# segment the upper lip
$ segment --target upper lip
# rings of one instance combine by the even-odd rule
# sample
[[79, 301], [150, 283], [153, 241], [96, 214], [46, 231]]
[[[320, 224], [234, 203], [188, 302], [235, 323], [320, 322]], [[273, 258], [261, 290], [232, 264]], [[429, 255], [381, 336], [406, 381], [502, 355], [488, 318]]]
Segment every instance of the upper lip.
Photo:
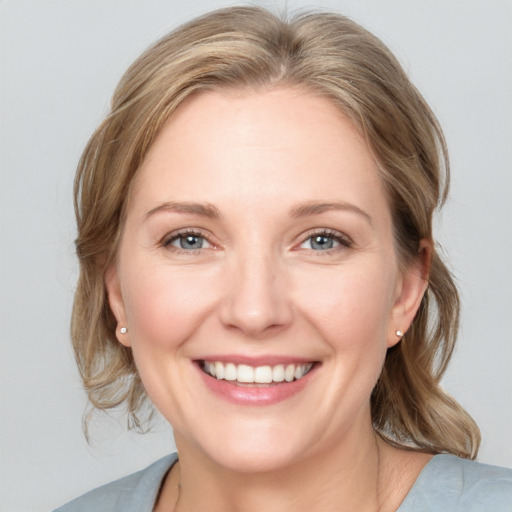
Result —
[[274, 355], [249, 356], [245, 355], [227, 354], [218, 355], [218, 353], [197, 358], [196, 361], [220, 362], [225, 363], [242, 364], [253, 367], [266, 366], [273, 366], [281, 364], [285, 365], [290, 364], [305, 364], [315, 362], [318, 360], [307, 358], [294, 356]]

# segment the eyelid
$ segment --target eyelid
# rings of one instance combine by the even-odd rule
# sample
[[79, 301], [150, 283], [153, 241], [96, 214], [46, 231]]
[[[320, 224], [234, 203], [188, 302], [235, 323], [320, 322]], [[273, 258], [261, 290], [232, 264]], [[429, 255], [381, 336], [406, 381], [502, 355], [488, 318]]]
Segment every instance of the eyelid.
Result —
[[[211, 240], [211, 236], [206, 232], [199, 228], [195, 228], [184, 228], [178, 229], [166, 234], [160, 241], [159, 244], [165, 248], [172, 247], [175, 251], [180, 252], [192, 252], [197, 253], [205, 249], [216, 249], [217, 247], [215, 243]], [[187, 235], [191, 235], [203, 238], [206, 240], [211, 247], [192, 250], [183, 249], [171, 246], [171, 243], [181, 237]]]
[[[176, 252], [192, 252], [197, 253], [205, 249], [218, 249], [218, 245], [213, 242], [211, 233], [207, 232], [200, 228], [190, 227], [175, 230], [164, 235], [158, 243], [165, 248], [173, 247]], [[313, 236], [324, 236], [332, 238], [339, 243], [341, 247], [349, 248], [353, 246], [354, 242], [349, 236], [342, 232], [331, 228], [314, 228], [307, 231], [300, 236], [300, 240], [295, 247], [299, 249], [301, 245]], [[171, 246], [171, 243], [180, 237], [181, 236], [194, 235], [205, 239], [211, 247], [191, 250], [183, 249]], [[323, 251], [325, 253], [336, 250], [336, 247]], [[313, 251], [316, 252], [322, 252], [322, 251]]]
[[[354, 243], [352, 239], [347, 235], [340, 231], [328, 228], [315, 228], [310, 230], [309, 230], [301, 235], [301, 240], [298, 245], [300, 247], [305, 242], [309, 239], [314, 236], [324, 236], [332, 238], [338, 242], [342, 247], [352, 247]], [[323, 252], [327, 252], [332, 251], [337, 249], [332, 247], [332, 249], [327, 249]], [[316, 252], [321, 252], [323, 251], [313, 251]]]

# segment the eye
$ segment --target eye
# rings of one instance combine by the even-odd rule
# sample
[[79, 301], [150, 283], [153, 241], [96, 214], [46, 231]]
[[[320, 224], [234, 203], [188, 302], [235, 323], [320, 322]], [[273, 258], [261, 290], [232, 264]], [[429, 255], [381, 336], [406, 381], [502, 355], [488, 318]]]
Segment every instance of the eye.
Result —
[[167, 247], [171, 247], [187, 251], [192, 251], [204, 249], [211, 248], [212, 246], [205, 237], [198, 233], [194, 232], [182, 232], [174, 235], [167, 239], [163, 244]]
[[322, 231], [311, 235], [300, 244], [300, 248], [318, 251], [327, 251], [341, 246], [350, 247], [351, 243], [350, 239], [338, 232], [326, 231]]

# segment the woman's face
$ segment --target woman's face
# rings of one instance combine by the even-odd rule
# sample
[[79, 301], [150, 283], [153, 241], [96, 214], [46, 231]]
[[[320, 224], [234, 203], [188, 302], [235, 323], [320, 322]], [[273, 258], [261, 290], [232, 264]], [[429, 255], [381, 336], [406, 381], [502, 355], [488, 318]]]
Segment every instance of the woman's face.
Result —
[[[395, 330], [407, 330], [424, 289], [424, 281], [417, 269], [400, 271], [393, 243], [391, 213], [372, 156], [357, 130], [327, 99], [293, 89], [279, 89], [257, 93], [202, 93], [184, 102], [158, 136], [142, 165], [131, 195], [116, 267], [107, 275], [110, 304], [119, 323], [117, 339], [131, 348], [147, 394], [174, 428], [178, 449], [198, 454], [226, 467], [244, 471], [284, 467], [306, 456], [337, 448], [371, 433], [369, 397], [383, 365], [386, 349], [398, 341]], [[127, 334], [119, 334], [120, 326], [128, 326]]]

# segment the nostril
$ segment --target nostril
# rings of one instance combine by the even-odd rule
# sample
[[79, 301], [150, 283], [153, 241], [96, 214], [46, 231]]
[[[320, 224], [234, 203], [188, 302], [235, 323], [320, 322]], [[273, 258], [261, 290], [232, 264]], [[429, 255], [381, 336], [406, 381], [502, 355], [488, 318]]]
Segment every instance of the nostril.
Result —
[[284, 302], [280, 304], [275, 300], [263, 301], [256, 305], [254, 300], [249, 301], [242, 298], [235, 298], [229, 303], [224, 305], [221, 315], [221, 320], [225, 327], [234, 330], [238, 330], [251, 337], [255, 337], [266, 336], [286, 328], [291, 322], [292, 316], [290, 307]]

